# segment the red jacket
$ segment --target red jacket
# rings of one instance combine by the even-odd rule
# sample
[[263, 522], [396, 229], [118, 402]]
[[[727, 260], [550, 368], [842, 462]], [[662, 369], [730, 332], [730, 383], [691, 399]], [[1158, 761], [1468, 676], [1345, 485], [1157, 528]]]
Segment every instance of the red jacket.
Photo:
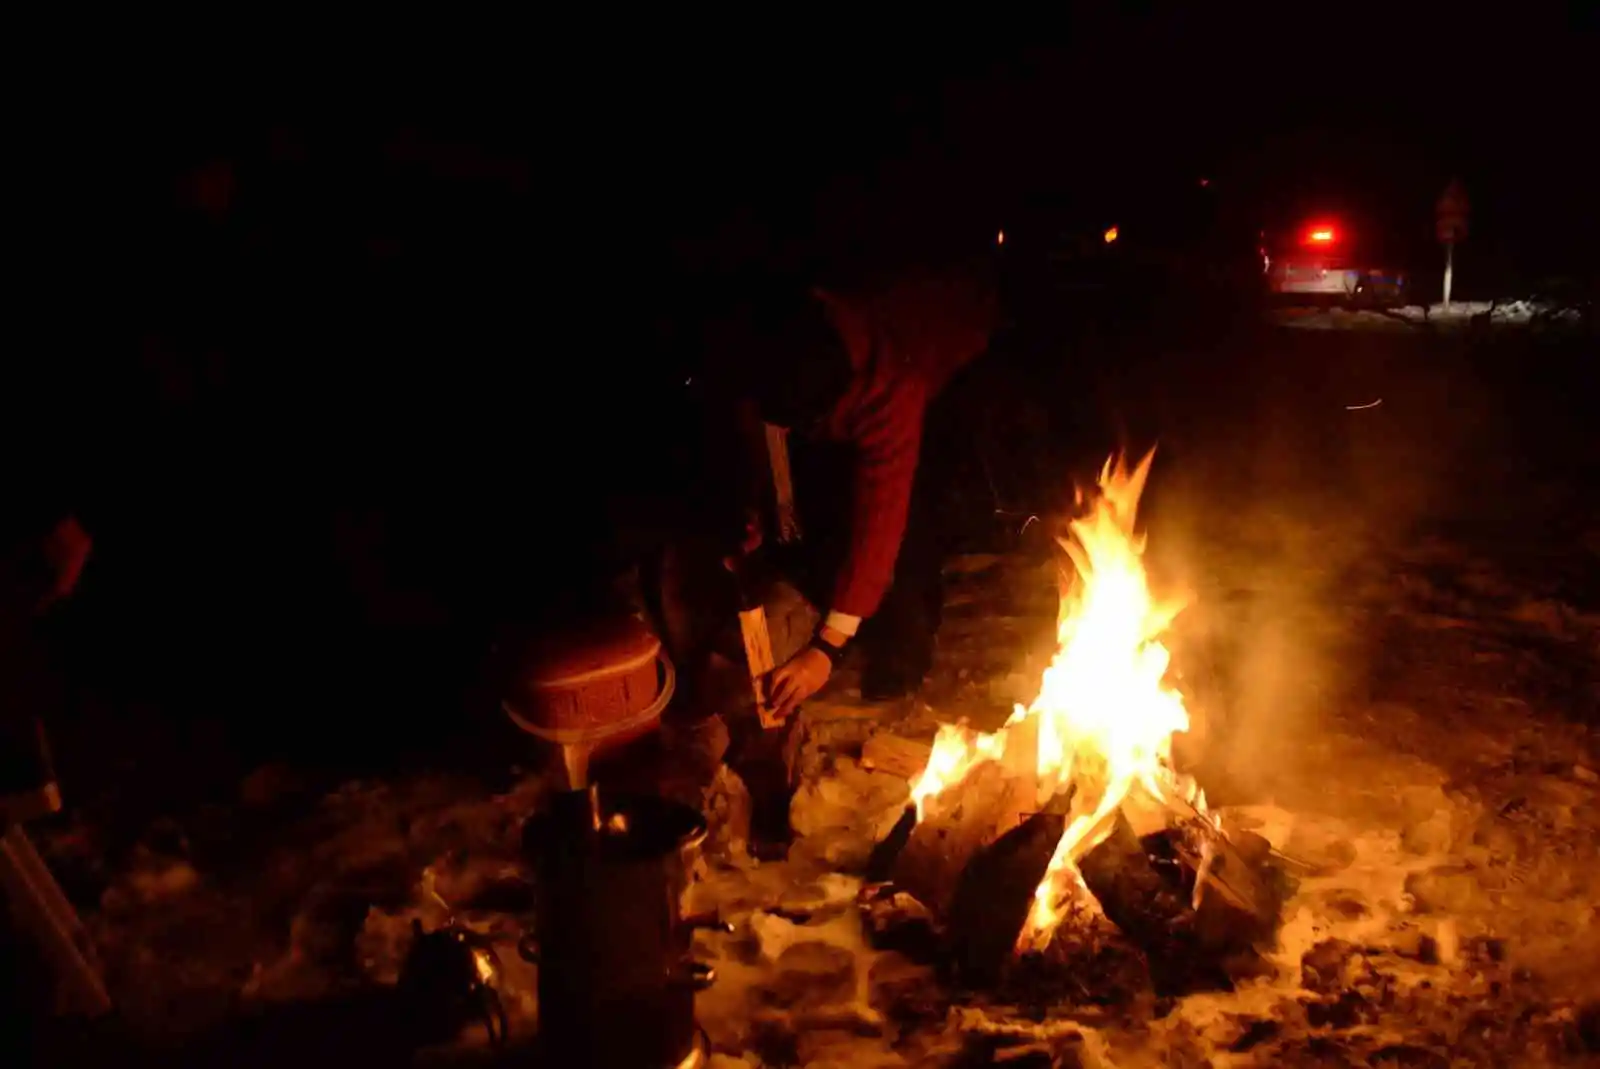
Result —
[[850, 387], [823, 420], [818, 436], [854, 444], [859, 452], [853, 491], [850, 547], [834, 585], [832, 611], [865, 618], [874, 614], [890, 585], [905, 529], [926, 407], [959, 368], [981, 353], [988, 345], [995, 310], [991, 294], [959, 274], [903, 277], [894, 284], [853, 296], [817, 290], [845, 344], [855, 371]]

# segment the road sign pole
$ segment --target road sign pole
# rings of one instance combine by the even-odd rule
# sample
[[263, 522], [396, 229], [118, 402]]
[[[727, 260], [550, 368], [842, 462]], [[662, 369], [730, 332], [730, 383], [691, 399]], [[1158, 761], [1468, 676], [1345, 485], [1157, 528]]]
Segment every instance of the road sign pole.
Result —
[[1438, 238], [1445, 247], [1446, 253], [1443, 281], [1443, 308], [1449, 311], [1452, 299], [1454, 246], [1466, 237], [1469, 209], [1466, 192], [1459, 179], [1453, 179], [1446, 188], [1436, 204], [1436, 230]]
[[1454, 241], [1448, 241], [1446, 245], [1446, 260], [1443, 279], [1443, 306], [1446, 311], [1450, 310], [1453, 278], [1453, 263]]

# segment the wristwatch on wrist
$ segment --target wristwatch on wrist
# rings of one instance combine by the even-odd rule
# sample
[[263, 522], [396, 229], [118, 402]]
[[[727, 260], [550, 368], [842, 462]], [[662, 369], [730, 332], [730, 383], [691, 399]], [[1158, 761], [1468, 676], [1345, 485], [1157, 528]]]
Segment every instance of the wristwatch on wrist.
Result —
[[832, 668], [837, 669], [843, 658], [845, 651], [844, 645], [835, 646], [824, 639], [819, 630], [812, 638], [810, 646], [824, 654], [830, 662]]

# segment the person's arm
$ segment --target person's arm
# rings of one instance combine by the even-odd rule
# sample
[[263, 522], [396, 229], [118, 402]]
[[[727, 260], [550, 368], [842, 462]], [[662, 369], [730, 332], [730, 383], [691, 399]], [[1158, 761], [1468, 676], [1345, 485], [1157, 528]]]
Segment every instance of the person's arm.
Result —
[[919, 453], [926, 392], [919, 380], [907, 379], [887, 385], [863, 411], [852, 429], [858, 452], [852, 489], [853, 499], [849, 547], [834, 589], [831, 605], [815, 642], [773, 673], [771, 684], [772, 701], [779, 717], [786, 717], [825, 684], [843, 648], [865, 618], [875, 613], [890, 584], [904, 533]]
[[905, 530], [913, 484], [918, 464], [926, 395], [920, 380], [906, 376], [887, 387], [859, 417], [854, 434], [858, 450], [854, 477], [849, 547], [836, 581], [825, 625], [847, 636], [853, 635], [862, 620], [874, 614], [893, 580], [894, 569]]

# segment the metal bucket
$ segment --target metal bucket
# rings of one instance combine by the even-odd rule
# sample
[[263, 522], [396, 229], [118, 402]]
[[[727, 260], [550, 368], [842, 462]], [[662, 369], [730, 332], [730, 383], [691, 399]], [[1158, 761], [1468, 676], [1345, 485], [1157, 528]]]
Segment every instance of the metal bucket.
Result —
[[601, 800], [593, 789], [561, 793], [551, 811], [531, 818], [524, 826], [523, 849], [537, 880], [539, 895], [536, 935], [519, 949], [537, 964], [541, 1049], [562, 1064], [658, 1069], [690, 1062], [700, 1045], [693, 998], [715, 978], [710, 968], [690, 959], [693, 927], [715, 925], [717, 921], [684, 918], [680, 903], [708, 827], [702, 815], [688, 806], [652, 796], [623, 796]]

